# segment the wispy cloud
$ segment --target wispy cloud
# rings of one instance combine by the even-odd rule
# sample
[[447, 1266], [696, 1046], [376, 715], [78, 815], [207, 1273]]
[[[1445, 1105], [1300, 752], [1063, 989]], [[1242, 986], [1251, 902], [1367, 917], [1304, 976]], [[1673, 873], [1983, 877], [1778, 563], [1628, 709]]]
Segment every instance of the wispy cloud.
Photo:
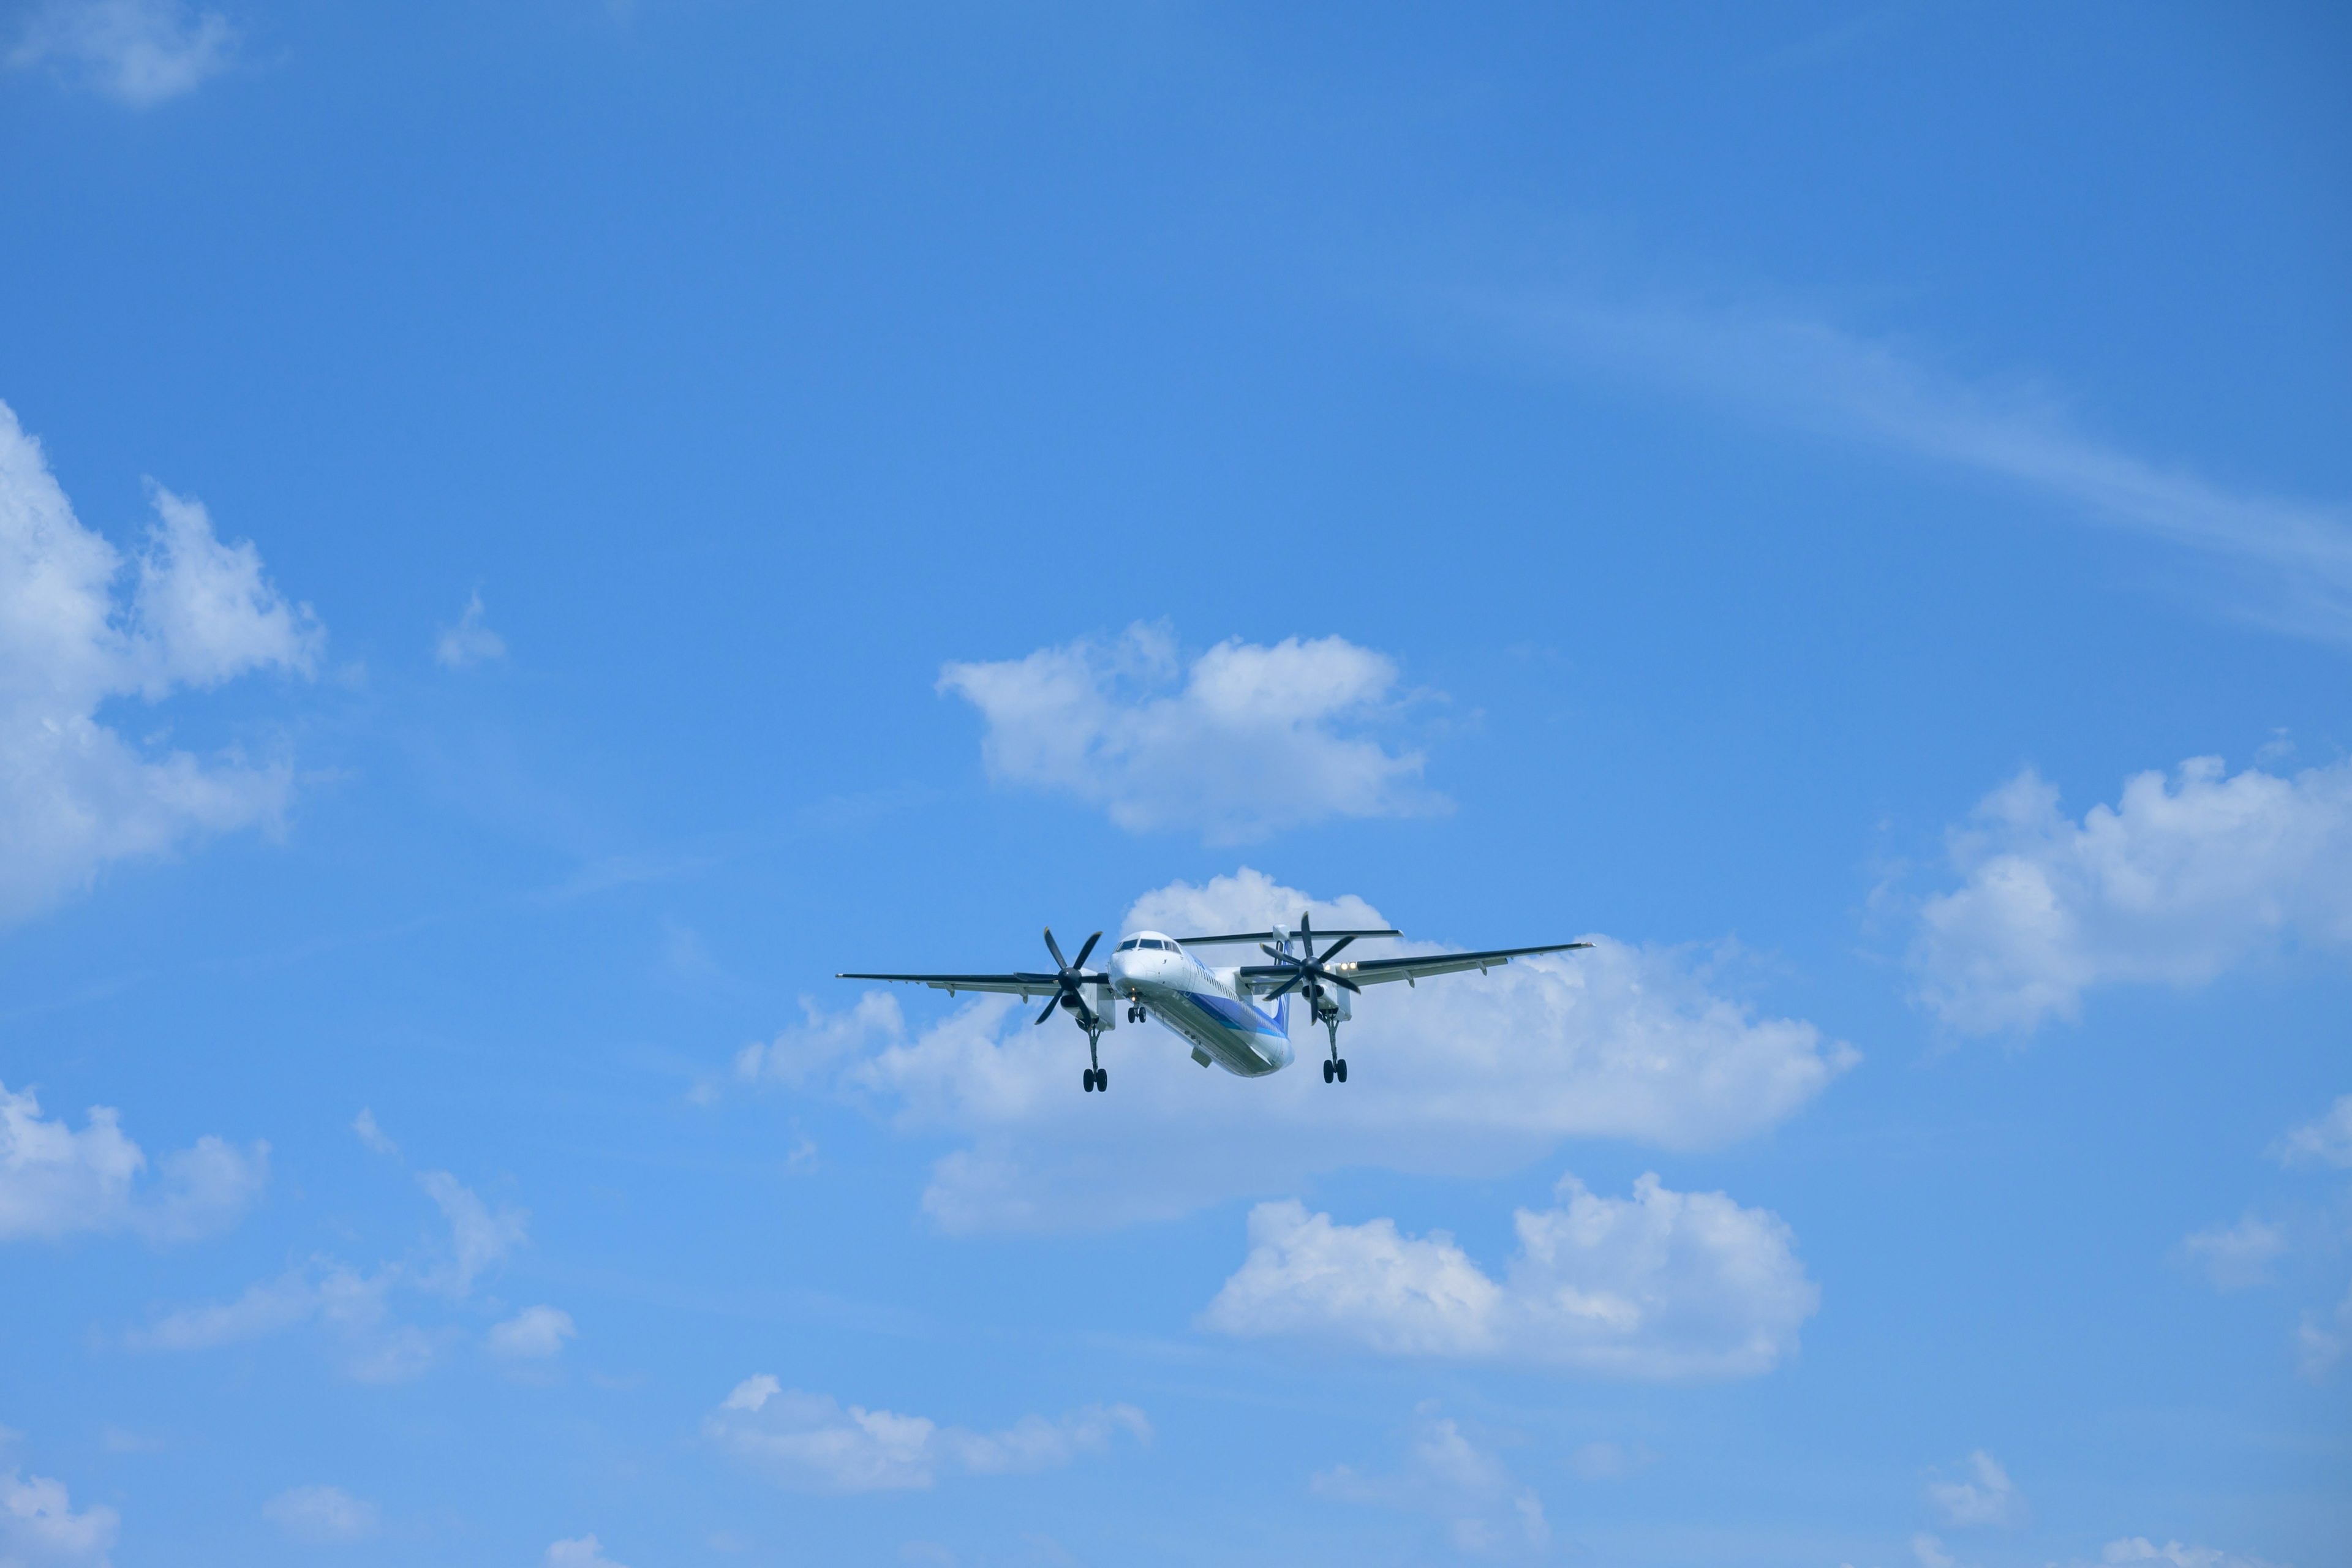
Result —
[[793, 1489], [840, 1493], [929, 1489], [942, 1470], [977, 1475], [1028, 1473], [1066, 1467], [1081, 1455], [1104, 1450], [1119, 1433], [1148, 1443], [1152, 1430], [1141, 1412], [1129, 1405], [1088, 1405], [1053, 1420], [1032, 1415], [1000, 1431], [983, 1433], [940, 1425], [929, 1418], [839, 1404], [830, 1396], [785, 1389], [774, 1376], [761, 1373], [740, 1383], [705, 1421], [705, 1436], [725, 1451]]
[[1316, 1474], [1309, 1484], [1315, 1496], [1328, 1500], [1426, 1514], [1442, 1522], [1454, 1551], [1483, 1556], [1538, 1555], [1549, 1545], [1551, 1531], [1537, 1491], [1517, 1480], [1497, 1453], [1480, 1445], [1455, 1418], [1441, 1415], [1434, 1401], [1416, 1407], [1412, 1431], [1401, 1469], [1390, 1474], [1365, 1475], [1344, 1464]]
[[221, 12], [175, 0], [46, 0], [33, 7], [5, 58], [19, 69], [49, 65], [131, 107], [145, 108], [187, 93], [236, 63], [238, 31]]
[[2352, 644], [2352, 509], [2235, 490], [2087, 434], [2063, 399], [2032, 384], [1993, 384], [1943, 372], [1905, 347], [1801, 315], [1764, 310], [1635, 306], [1521, 297], [1484, 301], [1480, 309], [1518, 342], [1556, 356], [1681, 391], [1739, 414], [1831, 437], [1861, 441], [2016, 486], [2062, 503], [2088, 521], [2130, 530], [2206, 556], [2237, 574], [2242, 598], [2233, 608], [2282, 632]]
[[457, 670], [504, 658], [508, 650], [504, 639], [485, 623], [485, 605], [478, 590], [473, 592], [458, 621], [439, 630], [435, 646], [435, 660], [445, 668]]
[[[383, 1262], [365, 1272], [327, 1256], [314, 1257], [274, 1278], [257, 1282], [233, 1300], [171, 1310], [125, 1334], [124, 1345], [136, 1351], [194, 1352], [268, 1337], [315, 1321], [331, 1331], [344, 1374], [361, 1383], [401, 1383], [423, 1374], [437, 1360], [436, 1334], [394, 1314], [394, 1292], [432, 1294], [455, 1302], [469, 1300], [476, 1279], [527, 1242], [528, 1213], [510, 1206], [491, 1207], [446, 1172], [426, 1172], [417, 1181], [448, 1223], [446, 1240], [429, 1240], [407, 1259]], [[538, 1308], [490, 1331], [493, 1353], [536, 1353], [550, 1337], [559, 1343], [571, 1320], [552, 1308]]]

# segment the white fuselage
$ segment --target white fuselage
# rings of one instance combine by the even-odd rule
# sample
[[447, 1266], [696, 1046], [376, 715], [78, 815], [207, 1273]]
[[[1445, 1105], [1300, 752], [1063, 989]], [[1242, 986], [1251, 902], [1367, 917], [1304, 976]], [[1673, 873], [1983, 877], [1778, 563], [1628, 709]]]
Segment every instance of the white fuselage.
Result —
[[1295, 1058], [1287, 1035], [1287, 1006], [1270, 1013], [1258, 1008], [1233, 969], [1211, 970], [1193, 959], [1174, 941], [1147, 931], [1122, 938], [1108, 963], [1113, 991], [1185, 1039], [1196, 1054], [1244, 1078], [1267, 1075], [1289, 1065]]

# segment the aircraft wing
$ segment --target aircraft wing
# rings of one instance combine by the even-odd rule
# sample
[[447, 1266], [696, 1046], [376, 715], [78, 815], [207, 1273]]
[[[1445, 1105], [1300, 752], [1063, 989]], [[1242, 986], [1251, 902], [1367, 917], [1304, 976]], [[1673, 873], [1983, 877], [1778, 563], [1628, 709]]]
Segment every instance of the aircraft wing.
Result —
[[[920, 984], [953, 994], [965, 991], [1018, 994], [1025, 999], [1055, 995], [1058, 990], [1058, 976], [1054, 973], [1019, 972], [1009, 973], [985, 974], [889, 973], [837, 973], [836, 978]], [[1108, 984], [1110, 977], [1104, 972], [1082, 971], [1079, 983], [1086, 985]]]
[[[1482, 971], [1505, 964], [1514, 958], [1587, 948], [1593, 944], [1582, 942], [1509, 949], [1333, 963], [1328, 966], [1329, 974], [1353, 982], [1359, 986], [1397, 980], [1416, 981], [1420, 978], [1475, 969]], [[1242, 967], [1239, 976], [1255, 991], [1272, 990], [1296, 972], [1292, 966], [1255, 965]]]

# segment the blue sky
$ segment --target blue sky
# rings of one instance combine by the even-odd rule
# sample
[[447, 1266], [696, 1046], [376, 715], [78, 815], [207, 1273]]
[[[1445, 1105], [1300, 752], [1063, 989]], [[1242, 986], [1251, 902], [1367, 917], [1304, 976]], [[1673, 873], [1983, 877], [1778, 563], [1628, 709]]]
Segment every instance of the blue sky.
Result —
[[[2328, 7], [1257, 8], [1181, 5], [804, 9], [657, 0], [303, 8], [260, 0], [31, 0], [0, 23], [0, 1564], [1445, 1563], [2279, 1566], [2352, 1563], [2352, 30]], [[1039, 931], [1250, 923], [1312, 910], [1452, 947], [1591, 939], [1591, 951], [1366, 998], [1347, 1037], [1354, 1082], [1202, 1074], [1156, 1026], [1106, 1037], [1116, 1092], [1081, 1095], [1082, 1037], [988, 1001], [865, 991], [837, 969], [1032, 967]]]

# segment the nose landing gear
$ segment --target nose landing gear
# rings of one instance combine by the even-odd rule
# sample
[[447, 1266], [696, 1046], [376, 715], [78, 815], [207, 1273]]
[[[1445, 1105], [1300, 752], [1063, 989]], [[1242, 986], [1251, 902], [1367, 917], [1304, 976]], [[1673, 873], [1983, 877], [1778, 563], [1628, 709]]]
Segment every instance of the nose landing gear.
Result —
[[1090, 1065], [1082, 1075], [1085, 1092], [1108, 1091], [1108, 1071], [1100, 1067], [1098, 1059], [1098, 1047], [1099, 1030], [1088, 1030]]

